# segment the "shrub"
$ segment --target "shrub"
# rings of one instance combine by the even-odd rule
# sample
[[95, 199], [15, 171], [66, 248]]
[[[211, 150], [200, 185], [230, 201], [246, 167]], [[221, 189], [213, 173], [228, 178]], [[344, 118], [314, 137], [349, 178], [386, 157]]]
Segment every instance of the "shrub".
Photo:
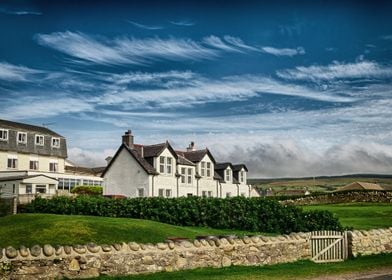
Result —
[[103, 191], [102, 187], [98, 186], [89, 186], [83, 185], [85, 186], [77, 186], [71, 189], [71, 193], [77, 194], [88, 195], [102, 195]]
[[206, 226], [214, 228], [243, 230], [247, 231], [284, 233], [319, 230], [341, 230], [342, 228], [337, 218], [327, 211], [321, 211], [303, 212], [301, 208], [288, 205], [282, 205], [276, 201], [260, 198], [250, 198], [236, 197], [223, 199], [215, 198], [185, 197], [168, 199], [156, 197], [152, 198], [112, 199], [96, 196], [79, 196], [74, 198], [66, 197], [56, 197], [50, 200], [37, 198], [25, 208], [27, 212], [88, 215], [114, 217], [124, 217], [142, 219], [147, 219], [180, 226]]

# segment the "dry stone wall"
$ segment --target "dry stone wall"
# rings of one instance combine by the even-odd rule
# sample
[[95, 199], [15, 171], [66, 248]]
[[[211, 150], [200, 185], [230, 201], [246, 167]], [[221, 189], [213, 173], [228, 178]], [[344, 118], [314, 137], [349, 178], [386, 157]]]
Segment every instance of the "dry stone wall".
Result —
[[3, 279], [35, 279], [76, 278], [95, 277], [101, 275], [126, 275], [157, 272], [162, 271], [172, 271], [208, 267], [224, 267], [234, 265], [250, 266], [291, 262], [310, 258], [309, 233], [295, 233], [288, 235], [273, 237], [258, 236], [239, 238], [217, 238], [188, 241], [159, 243], [155, 245], [149, 244], [128, 243], [98, 246], [94, 244], [71, 246], [34, 246], [30, 248], [21, 247], [17, 249], [11, 247], [0, 249], [0, 269]]
[[367, 231], [362, 230], [360, 231], [357, 230], [350, 232], [351, 236], [351, 245], [352, 255], [355, 257], [359, 255], [367, 255], [383, 253], [392, 253], [392, 227], [388, 229], [375, 229]]

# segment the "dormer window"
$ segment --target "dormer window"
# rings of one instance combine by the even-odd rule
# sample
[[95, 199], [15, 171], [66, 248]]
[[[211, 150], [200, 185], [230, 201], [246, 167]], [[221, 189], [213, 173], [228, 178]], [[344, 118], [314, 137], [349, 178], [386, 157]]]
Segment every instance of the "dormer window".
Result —
[[240, 171], [240, 182], [243, 183], [244, 183], [244, 171], [242, 171], [244, 170]]
[[60, 138], [58, 138], [52, 137], [52, 142], [51, 144], [53, 148], [60, 148]]
[[172, 174], [172, 158], [168, 157], [166, 158], [167, 160], [167, 169], [166, 167], [167, 174]]
[[162, 174], [166, 174], [171, 175], [173, 172], [173, 159], [170, 157], [160, 156], [159, 159], [159, 172]]
[[35, 138], [35, 145], [40, 146], [44, 146], [44, 136], [42, 135], [36, 135]]
[[8, 130], [6, 129], [0, 129], [0, 140], [3, 141], [8, 141]]
[[23, 132], [18, 132], [17, 135], [17, 140], [18, 144], [27, 144], [27, 133]]
[[225, 180], [226, 182], [230, 182], [231, 180], [231, 170], [230, 169], [226, 169], [225, 174]]
[[203, 160], [201, 163], [201, 176], [204, 177], [205, 175], [205, 163]]
[[207, 177], [211, 177], [211, 163], [209, 162], [206, 163], [207, 168], [206, 171]]

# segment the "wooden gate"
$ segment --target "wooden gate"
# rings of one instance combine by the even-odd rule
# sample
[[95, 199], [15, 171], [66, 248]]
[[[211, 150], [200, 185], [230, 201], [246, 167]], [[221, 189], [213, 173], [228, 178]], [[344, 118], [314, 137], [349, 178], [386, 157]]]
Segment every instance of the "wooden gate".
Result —
[[329, 231], [316, 231], [311, 233], [310, 243], [311, 247], [312, 257], [312, 261], [319, 263], [344, 261], [348, 257], [347, 232]]

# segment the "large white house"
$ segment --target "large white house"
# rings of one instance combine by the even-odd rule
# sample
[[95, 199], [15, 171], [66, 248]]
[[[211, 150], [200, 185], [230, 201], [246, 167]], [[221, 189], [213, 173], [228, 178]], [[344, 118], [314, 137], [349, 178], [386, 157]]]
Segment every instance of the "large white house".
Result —
[[37, 194], [46, 197], [51, 196], [60, 192], [69, 192], [71, 188], [77, 185], [101, 185], [103, 180], [99, 175], [103, 169], [85, 168], [75, 166], [67, 160], [67, 150], [66, 139], [57, 133], [45, 127], [37, 126], [5, 120], [0, 120], [0, 187], [2, 197], [17, 197], [20, 204], [29, 201]]
[[134, 143], [134, 137], [129, 129], [123, 136], [122, 144], [112, 158], [108, 158], [108, 165], [101, 175], [104, 179], [104, 195], [122, 195], [128, 197], [151, 197], [155, 196], [166, 197], [194, 196], [215, 197], [246, 196], [244, 197], [258, 196], [257, 191], [252, 186], [247, 184], [247, 167], [243, 164], [234, 165], [230, 163], [217, 163], [213, 156], [208, 149], [196, 150], [193, 142], [185, 151], [175, 151], [168, 142], [152, 145], [142, 145]]

